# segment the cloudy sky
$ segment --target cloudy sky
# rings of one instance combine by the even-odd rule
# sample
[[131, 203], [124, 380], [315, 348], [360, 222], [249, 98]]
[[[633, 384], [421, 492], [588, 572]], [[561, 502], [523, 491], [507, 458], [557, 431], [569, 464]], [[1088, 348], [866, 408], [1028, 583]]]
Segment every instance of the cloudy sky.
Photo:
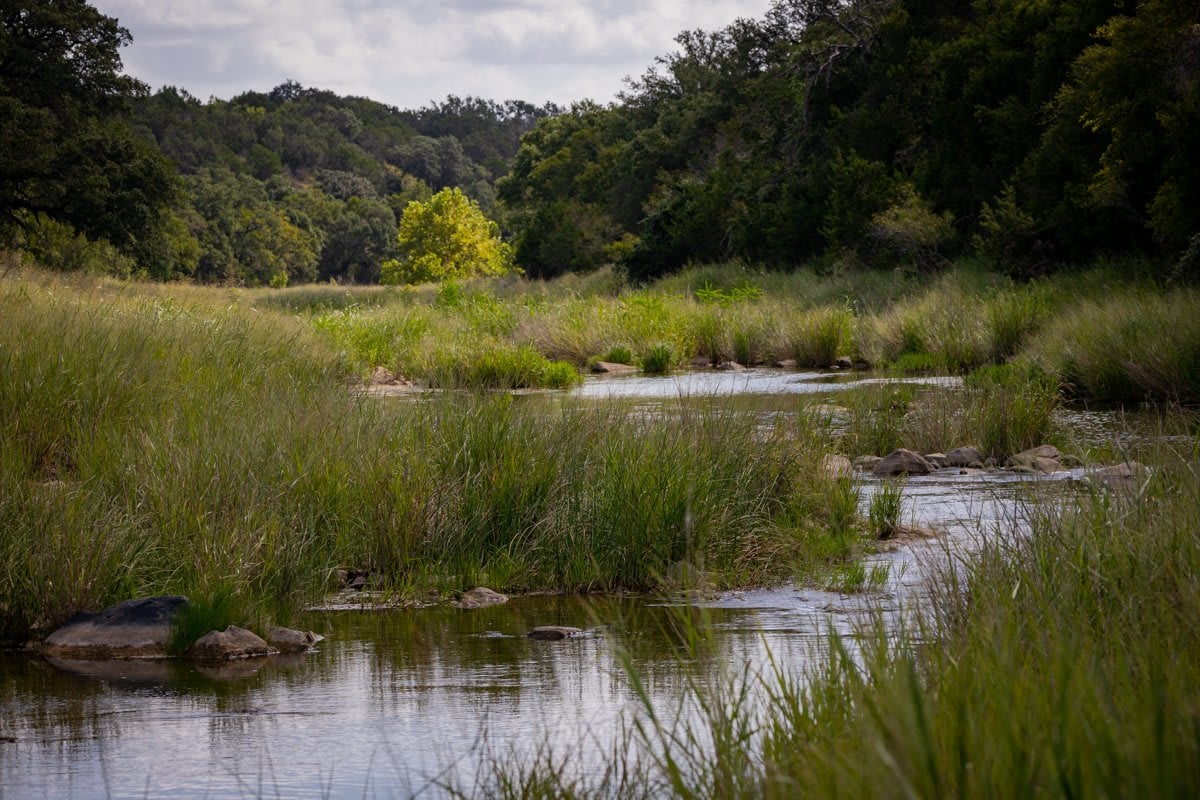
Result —
[[656, 56], [672, 51], [674, 35], [687, 28], [719, 29], [738, 17], [761, 17], [770, 0], [444, 0], [437, 2], [370, 0], [92, 0], [103, 13], [117, 18], [132, 34], [135, 42], [123, 51], [126, 70], [156, 88], [174, 84], [201, 98], [227, 98], [248, 89], [267, 90], [290, 78], [310, 86], [373, 98], [402, 107], [417, 107], [451, 94], [565, 104], [584, 97], [607, 102], [621, 89], [624, 76], [639, 76]]

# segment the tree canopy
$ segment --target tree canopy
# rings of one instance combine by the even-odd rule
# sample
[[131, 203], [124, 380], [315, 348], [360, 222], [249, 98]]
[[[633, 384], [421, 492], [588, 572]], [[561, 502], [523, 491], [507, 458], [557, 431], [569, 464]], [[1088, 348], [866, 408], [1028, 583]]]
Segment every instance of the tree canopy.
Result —
[[428, 202], [412, 201], [406, 208], [400, 223], [397, 240], [398, 258], [384, 263], [382, 270], [383, 283], [408, 284], [469, 277], [475, 275], [502, 275], [512, 267], [512, 249], [500, 239], [498, 226], [484, 215], [476, 203], [457, 189], [445, 189], [432, 196]]
[[130, 42], [129, 32], [82, 0], [10, 0], [0, 8], [0, 210], [0, 231], [9, 239], [44, 216], [138, 254], [146, 262], [160, 257], [165, 213], [177, 187], [173, 172], [155, 148], [136, 135], [128, 122], [129, 102], [144, 92], [144, 86], [121, 73], [120, 48]]

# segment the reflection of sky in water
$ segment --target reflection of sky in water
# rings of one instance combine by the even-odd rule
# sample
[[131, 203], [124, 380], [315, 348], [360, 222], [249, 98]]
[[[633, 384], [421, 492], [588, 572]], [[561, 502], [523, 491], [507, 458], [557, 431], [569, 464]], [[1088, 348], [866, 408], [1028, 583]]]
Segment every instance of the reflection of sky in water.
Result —
[[685, 372], [662, 376], [644, 376], [588, 378], [582, 386], [571, 392], [573, 396], [595, 398], [660, 398], [738, 395], [765, 395], [812, 394], [842, 390], [882, 382], [901, 382], [925, 385], [948, 386], [961, 384], [960, 379], [943, 377], [885, 379], [862, 373], [787, 372], [776, 369], [748, 369], [744, 371], [718, 371], [712, 370]]
[[[546, 742], [571, 756], [567, 768], [587, 772], [612, 747], [623, 716], [638, 708], [616, 648], [625, 648], [659, 708], [675, 709], [687, 683], [682, 661], [710, 674], [767, 668], [767, 649], [786, 669], [800, 669], [821, 651], [830, 630], [849, 635], [876, 610], [889, 620], [921, 601], [926, 571], [990, 532], [1026, 529], [1027, 497], [1066, 489], [1065, 474], [1055, 479], [945, 474], [910, 479], [904, 484], [904, 524], [937, 526], [949, 535], [870, 558], [890, 567], [888, 585], [880, 592], [856, 596], [796, 587], [731, 592], [699, 604], [715, 633], [706, 647], [688, 653], [672, 630], [670, 602], [632, 599], [520, 598], [505, 606], [472, 612], [448, 610], [313, 615], [303, 624], [331, 636], [317, 652], [301, 658], [240, 665], [241, 675], [207, 675], [185, 664], [75, 666], [76, 675], [15, 654], [0, 654], [0, 738], [0, 774], [0, 797], [347, 797], [440, 796], [447, 775], [469, 783], [483, 762], [482, 751], [528, 753]], [[563, 624], [603, 631], [562, 643], [529, 642], [523, 632], [538, 624]], [[694, 374], [747, 386], [786, 385], [800, 376], [773, 371]], [[673, 379], [614, 379], [587, 385], [622, 386], [651, 380], [679, 387]], [[861, 483], [863, 511], [881, 482], [868, 478]], [[1104, 419], [1088, 416], [1089, 429], [1102, 430]]]

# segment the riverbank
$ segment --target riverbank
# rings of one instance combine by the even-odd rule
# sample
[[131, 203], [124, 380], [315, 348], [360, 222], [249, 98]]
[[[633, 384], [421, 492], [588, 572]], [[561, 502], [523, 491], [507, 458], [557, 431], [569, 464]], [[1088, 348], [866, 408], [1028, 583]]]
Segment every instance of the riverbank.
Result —
[[[267, 293], [28, 274], [7, 278], [0, 301], [9, 324], [1, 334], [2, 400], [0, 636], [16, 640], [48, 630], [78, 610], [94, 610], [130, 597], [183, 593], [210, 610], [208, 628], [281, 622], [339, 587], [338, 568], [359, 570], [400, 599], [432, 591], [446, 597], [481, 584], [506, 592], [660, 591], [679, 582], [672, 575], [701, 575], [709, 588], [764, 584], [803, 574], [821, 582], [843, 574], [870, 546], [870, 525], [857, 514], [854, 486], [826, 467], [828, 456], [882, 455], [902, 445], [931, 454], [971, 443], [996, 460], [1056, 438], [1051, 419], [1063, 385], [1031, 357], [971, 374], [960, 392], [879, 384], [838, 397], [842, 412], [794, 404], [786, 414], [754, 415], [713, 399], [649, 411], [638, 400], [583, 401], [467, 392], [383, 400], [352, 391], [367, 370], [416, 347], [462, 346], [488, 307], [527, 330], [531, 320], [570, 319], [583, 306], [598, 310], [579, 325], [615, 314], [613, 330], [628, 332], [631, 318], [678, 320], [673, 309], [719, 316], [732, 331], [759, 306], [754, 291], [711, 288], [723, 271], [706, 271], [708, 288], [677, 296], [678, 277], [637, 293], [571, 283], [414, 290], [310, 288]], [[804, 317], [804, 302], [851, 285], [815, 282], [801, 274], [771, 277], [779, 311]], [[421, 339], [371, 338], [403, 316], [438, 315]], [[861, 303], [881, 302], [901, 278], [875, 275], [857, 278]], [[358, 321], [366, 338], [341, 339], [320, 322], [333, 312]], [[1170, 310], [1187, 340], [1188, 295], [1144, 299]], [[1126, 375], [1170, 373], [1133, 369], [1151, 362], [1122, 359]], [[958, 274], [898, 296], [926, 296]], [[354, 306], [331, 312], [331, 296]], [[457, 333], [438, 329], [465, 321]], [[477, 336], [480, 353], [493, 340]]]

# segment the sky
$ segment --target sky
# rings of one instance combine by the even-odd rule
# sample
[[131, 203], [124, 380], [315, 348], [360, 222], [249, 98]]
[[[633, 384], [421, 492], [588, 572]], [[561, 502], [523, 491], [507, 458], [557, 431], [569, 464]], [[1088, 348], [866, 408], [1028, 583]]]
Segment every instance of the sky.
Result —
[[368, 97], [403, 108], [423, 106], [451, 95], [566, 104], [587, 98], [606, 103], [622, 89], [625, 76], [641, 76], [656, 57], [675, 50], [674, 37], [684, 29], [718, 30], [739, 17], [762, 17], [770, 0], [444, 0], [440, 2], [369, 0], [92, 0], [101, 13], [117, 18], [131, 33], [135, 42], [122, 51], [126, 71], [155, 88], [174, 84], [201, 99], [228, 98], [247, 90], [266, 91], [290, 78], [307, 86]]

